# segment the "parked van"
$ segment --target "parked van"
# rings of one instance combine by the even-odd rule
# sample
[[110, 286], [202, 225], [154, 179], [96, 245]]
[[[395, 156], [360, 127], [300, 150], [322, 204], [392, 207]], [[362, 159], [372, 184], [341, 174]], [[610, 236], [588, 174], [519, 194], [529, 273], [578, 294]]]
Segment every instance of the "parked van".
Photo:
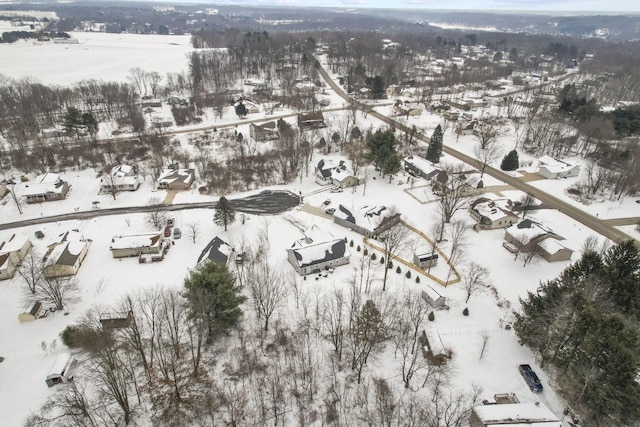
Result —
[[46, 378], [46, 384], [51, 387], [59, 383], [65, 383], [73, 380], [73, 366], [75, 362], [75, 357], [69, 353], [64, 353], [59, 355], [50, 370]]
[[174, 239], [180, 239], [181, 237], [181, 232], [180, 228], [175, 227], [173, 231], [173, 235]]

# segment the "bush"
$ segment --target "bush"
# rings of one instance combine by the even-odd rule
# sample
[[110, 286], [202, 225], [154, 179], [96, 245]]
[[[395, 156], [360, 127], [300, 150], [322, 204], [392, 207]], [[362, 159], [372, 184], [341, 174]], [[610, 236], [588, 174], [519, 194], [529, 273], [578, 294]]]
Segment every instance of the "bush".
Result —
[[420, 276], [416, 276], [415, 282], [418, 284], [419, 282], [420, 284]]
[[376, 254], [374, 251], [371, 256], [372, 261], [373, 260], [376, 260], [377, 258]]
[[393, 264], [390, 260], [387, 264], [387, 268], [390, 269], [394, 268], [393, 267]]
[[356, 250], [358, 251], [356, 252], [360, 252], [361, 250], [361, 249], [360, 245], [358, 245]]
[[385, 260], [383, 256], [381, 256], [380, 260], [380, 264], [384, 264], [383, 265], [385, 264]]
[[467, 307], [465, 307], [464, 311], [463, 309], [463, 314], [464, 316], [468, 316], [469, 315], [469, 311]]
[[352, 239], [349, 243], [349, 246], [352, 247], [354, 246], [354, 242]]
[[411, 272], [409, 269], [406, 274], [406, 278], [409, 279], [411, 278]]
[[71, 348], [75, 348], [79, 347], [79, 341], [81, 340], [82, 332], [81, 327], [73, 325], [68, 325], [59, 335], [61, 340], [67, 347]]
[[518, 154], [516, 150], [512, 150], [504, 157], [501, 163], [501, 169], [505, 171], [512, 171], [516, 170], [519, 166], [519, 159]]
[[402, 271], [399, 265], [396, 269], [396, 273], [401, 274]]
[[434, 321], [435, 319], [435, 315], [433, 311], [431, 311], [428, 316], [428, 320], [430, 321]]
[[366, 255], [367, 257], [368, 253], [369, 253], [367, 248], [365, 248], [363, 253], [365, 257]]

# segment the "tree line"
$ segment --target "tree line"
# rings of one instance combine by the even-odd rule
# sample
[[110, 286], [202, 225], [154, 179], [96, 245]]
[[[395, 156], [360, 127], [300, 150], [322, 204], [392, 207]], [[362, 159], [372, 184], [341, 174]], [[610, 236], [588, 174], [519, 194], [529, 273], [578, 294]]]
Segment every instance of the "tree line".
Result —
[[589, 240], [581, 258], [562, 272], [558, 278], [542, 283], [535, 293], [530, 292], [521, 300], [522, 312], [516, 314], [515, 331], [521, 343], [530, 347], [539, 355], [541, 366], [554, 371], [554, 381], [558, 384], [562, 395], [589, 425], [602, 426], [616, 425], [625, 426], [637, 426], [640, 419], [640, 385], [637, 380], [640, 364], [640, 257], [635, 241], [626, 241], [608, 249], [597, 247], [594, 240]]

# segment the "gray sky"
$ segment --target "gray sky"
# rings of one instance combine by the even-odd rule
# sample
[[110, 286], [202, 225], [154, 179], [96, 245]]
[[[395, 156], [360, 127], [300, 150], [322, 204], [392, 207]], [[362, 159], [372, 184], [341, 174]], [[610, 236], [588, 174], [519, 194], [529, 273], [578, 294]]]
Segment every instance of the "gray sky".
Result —
[[[559, 11], [582, 12], [640, 12], [640, 1], [635, 0], [495, 0], [372, 0], [249, 0], [240, 0], [238, 4], [305, 6], [350, 7], [389, 8], [406, 8], [460, 10], [510, 10], [533, 11]], [[232, 4], [237, 2], [221, 0], [221, 3]]]

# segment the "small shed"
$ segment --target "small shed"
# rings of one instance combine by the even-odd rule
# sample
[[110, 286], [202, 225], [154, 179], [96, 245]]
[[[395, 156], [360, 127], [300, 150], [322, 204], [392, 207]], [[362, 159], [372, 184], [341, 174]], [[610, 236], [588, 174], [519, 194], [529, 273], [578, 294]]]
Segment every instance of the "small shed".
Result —
[[437, 265], [438, 260], [439, 256], [432, 251], [415, 251], [413, 258], [413, 263], [418, 267], [424, 270], [433, 267]]
[[103, 330], [119, 329], [128, 327], [131, 325], [133, 318], [133, 313], [130, 311], [125, 313], [104, 313], [100, 315], [100, 322], [102, 326]]
[[39, 318], [43, 310], [43, 305], [39, 300], [34, 302], [30, 302], [25, 305], [23, 312], [19, 314], [18, 319], [21, 323], [23, 323], [35, 320]]
[[422, 298], [430, 305], [435, 309], [444, 307], [446, 304], [446, 297], [441, 295], [434, 289], [430, 286], [428, 284], [423, 292], [422, 290]]

